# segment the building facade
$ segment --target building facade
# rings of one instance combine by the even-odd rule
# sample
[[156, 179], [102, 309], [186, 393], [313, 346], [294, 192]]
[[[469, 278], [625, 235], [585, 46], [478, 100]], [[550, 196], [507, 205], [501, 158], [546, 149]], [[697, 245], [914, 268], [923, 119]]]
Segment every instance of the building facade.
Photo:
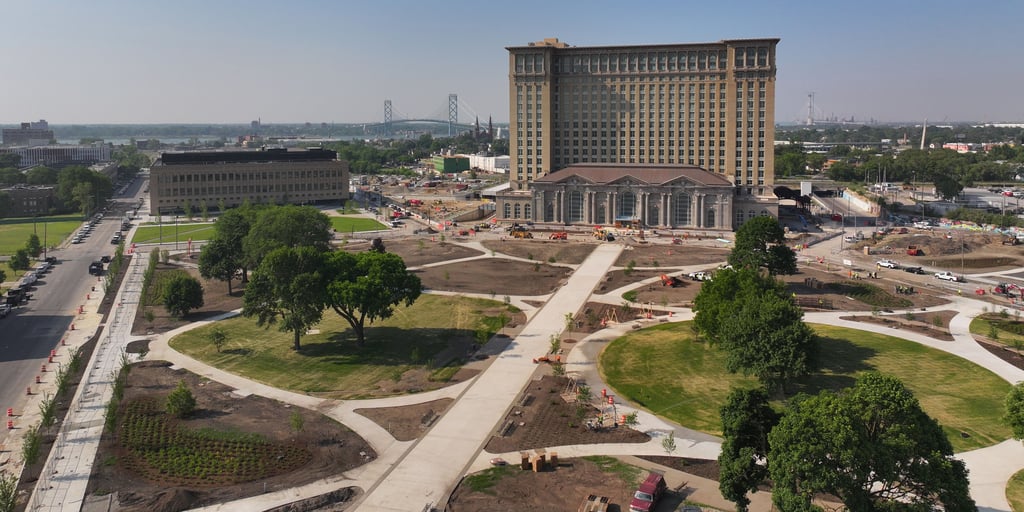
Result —
[[[538, 222], [568, 225], [638, 226], [673, 229], [734, 230], [734, 186], [723, 177], [694, 166], [678, 165], [634, 165], [624, 168], [616, 164], [576, 164], [533, 181], [531, 193], [518, 199], [501, 202], [499, 215], [505, 218], [531, 218]], [[744, 211], [744, 216], [753, 216], [768, 213], [763, 211]]]
[[274, 149], [242, 151], [165, 152], [151, 167], [149, 189], [152, 208], [161, 213], [183, 210], [186, 205], [195, 208], [205, 204], [209, 207], [233, 207], [245, 203], [306, 204], [343, 202], [349, 198], [349, 170], [347, 162], [338, 160], [336, 152], [314, 148], [305, 150]]
[[494, 173], [508, 174], [510, 157], [507, 155], [492, 156], [478, 155], [468, 155], [470, 167]]
[[4, 216], [8, 217], [26, 217], [40, 215], [49, 215], [56, 206], [56, 187], [50, 186], [17, 185], [12, 187], [0, 189], [10, 197], [9, 209]]
[[55, 139], [53, 131], [49, 129], [48, 124], [44, 119], [37, 122], [25, 123], [21, 123], [19, 128], [2, 129], [2, 144], [5, 146], [34, 146], [51, 144]]
[[772, 193], [774, 181], [773, 140], [777, 39], [726, 40], [713, 43], [628, 46], [572, 47], [554, 38], [520, 47], [509, 47], [510, 113], [510, 200], [528, 193], [534, 181], [576, 163], [612, 163], [624, 168], [637, 164], [680, 165], [698, 166], [731, 182], [738, 211], [777, 212], [776, 199]]
[[111, 146], [102, 142], [89, 145], [50, 145], [26, 147], [18, 147], [0, 148], [0, 153], [11, 153], [20, 155], [20, 167], [29, 167], [40, 165], [51, 167], [57, 167], [69, 165], [91, 165], [101, 162], [109, 162], [111, 158]]

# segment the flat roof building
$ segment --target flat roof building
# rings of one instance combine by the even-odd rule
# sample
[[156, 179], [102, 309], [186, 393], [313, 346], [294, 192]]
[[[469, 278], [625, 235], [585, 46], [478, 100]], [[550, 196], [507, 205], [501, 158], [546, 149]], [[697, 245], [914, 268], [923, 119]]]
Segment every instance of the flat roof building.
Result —
[[51, 144], [55, 139], [53, 131], [49, 129], [48, 124], [44, 119], [37, 122], [27, 122], [21, 123], [19, 128], [6, 128], [2, 130], [2, 144], [5, 146], [33, 146]]
[[149, 190], [152, 208], [161, 213], [183, 210], [186, 204], [193, 208], [204, 205], [230, 208], [245, 203], [306, 204], [343, 202], [349, 198], [349, 171], [347, 162], [337, 160], [337, 152], [316, 148], [303, 150], [269, 149], [232, 151], [166, 152], [151, 166]]
[[510, 132], [510, 170], [511, 194], [527, 192], [534, 181], [574, 164], [591, 163], [617, 164], [624, 168], [634, 164], [696, 166], [720, 176], [734, 186], [735, 202], [744, 206], [739, 211], [775, 211], [773, 153], [777, 38], [725, 40], [712, 43], [574, 47], [555, 39], [509, 48]]

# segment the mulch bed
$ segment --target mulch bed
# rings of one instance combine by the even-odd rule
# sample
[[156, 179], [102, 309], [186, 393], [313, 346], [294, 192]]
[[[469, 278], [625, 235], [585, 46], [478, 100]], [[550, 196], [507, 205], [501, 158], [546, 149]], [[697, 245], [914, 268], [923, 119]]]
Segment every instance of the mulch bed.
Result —
[[353, 411], [370, 419], [385, 429], [399, 441], [408, 441], [416, 439], [423, 435], [450, 406], [455, 401], [450, 398], [443, 398], [434, 401], [404, 406], [395, 407], [364, 409], [357, 409]]
[[[576, 405], [563, 400], [561, 396], [569, 380], [564, 377], [544, 376], [541, 380], [532, 382], [524, 393], [531, 397], [523, 403], [523, 396], [517, 398], [515, 404], [509, 414], [498, 427], [500, 431], [508, 421], [514, 422], [514, 427], [505, 436], [498, 432], [485, 446], [486, 451], [493, 453], [528, 450], [563, 445], [617, 443], [643, 443], [650, 440], [648, 435], [624, 426], [599, 430], [587, 430], [576, 418]], [[593, 417], [600, 411], [593, 407], [586, 416]]]
[[717, 460], [664, 456], [638, 455], [637, 457], [657, 464], [690, 474], [711, 480], [718, 481], [720, 477], [720, 468]]
[[[840, 317], [841, 319], [880, 325], [913, 332], [936, 339], [944, 341], [954, 341], [953, 337], [949, 332], [949, 324], [951, 319], [959, 313], [955, 311], [937, 311], [935, 312], [910, 312], [914, 315], [914, 319], [907, 319], [906, 314], [896, 315], [857, 315]], [[939, 325], [935, 325], [935, 319], [938, 319]]]
[[501, 300], [506, 295], [519, 295], [534, 296], [552, 293], [567, 280], [571, 272], [568, 268], [550, 265], [539, 262], [533, 264], [499, 258], [490, 258], [460, 263], [456, 265], [444, 265], [413, 270], [427, 289], [469, 293], [491, 294], [497, 300]]

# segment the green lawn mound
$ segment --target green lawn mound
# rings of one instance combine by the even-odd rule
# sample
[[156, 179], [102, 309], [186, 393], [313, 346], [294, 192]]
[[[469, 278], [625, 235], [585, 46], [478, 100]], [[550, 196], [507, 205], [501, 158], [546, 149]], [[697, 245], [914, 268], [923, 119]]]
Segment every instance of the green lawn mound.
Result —
[[347, 233], [369, 231], [387, 230], [387, 226], [372, 218], [361, 216], [341, 216], [329, 216], [332, 227], [337, 233]]
[[[172, 348], [210, 365], [279, 388], [331, 398], [350, 399], [393, 395], [439, 387], [454, 376], [472, 344], [486, 341], [501, 328], [502, 317], [509, 320], [516, 311], [499, 301], [427, 294], [422, 296], [410, 307], [397, 309], [393, 317], [367, 325], [365, 347], [357, 347], [349, 325], [331, 310], [325, 311], [323, 322], [301, 338], [302, 349], [298, 352], [292, 350], [292, 335], [278, 330], [276, 325], [266, 328], [257, 326], [254, 319], [238, 317], [214, 323], [176, 336], [169, 342]], [[207, 335], [216, 325], [229, 335], [227, 341], [219, 353]]]
[[150, 225], [139, 227], [135, 232], [131, 242], [141, 244], [169, 243], [193, 241], [203, 241], [211, 239], [215, 232], [215, 224], [177, 224], [165, 222], [161, 225], [154, 226]]
[[1013, 475], [1007, 484], [1006, 491], [1006, 497], [1012, 511], [1015, 512], [1024, 512], [1024, 469]]
[[[1003, 400], [1011, 386], [991, 372], [959, 357], [896, 337], [824, 325], [811, 325], [821, 340], [821, 367], [817, 373], [787, 390], [790, 395], [799, 392], [813, 394], [823, 389], [837, 390], [852, 385], [859, 373], [876, 371], [898, 377], [916, 396], [927, 413], [940, 422], [957, 452], [996, 444], [1010, 437], [1012, 432], [1000, 421]], [[684, 426], [719, 435], [721, 431], [719, 410], [732, 386], [755, 387], [755, 379], [726, 372], [724, 352], [696, 340], [691, 321], [655, 326], [633, 332], [610, 343], [601, 355], [599, 368], [604, 379], [619, 395], [644, 407], [654, 413]]]

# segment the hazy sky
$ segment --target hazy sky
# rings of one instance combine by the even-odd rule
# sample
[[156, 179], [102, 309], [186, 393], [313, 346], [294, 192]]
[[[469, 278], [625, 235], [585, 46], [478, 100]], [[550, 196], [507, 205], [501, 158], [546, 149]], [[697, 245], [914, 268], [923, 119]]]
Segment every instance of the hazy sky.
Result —
[[858, 119], [953, 121], [1024, 121], [1023, 1], [1016, 0], [949, 1], [945, 0], [690, 1], [444, 0], [280, 0], [274, 1], [164, 0], [0, 0], [4, 31], [0, 83], [0, 124], [45, 119], [52, 123], [238, 123], [260, 118], [266, 123], [303, 122], [381, 122], [384, 99], [392, 99], [396, 118], [447, 118], [448, 93], [460, 95], [460, 121], [508, 120], [507, 46], [518, 46], [554, 36], [575, 46], [702, 42], [734, 38], [779, 37], [776, 122], [791, 122], [806, 117], [808, 92], [815, 92], [816, 116], [854, 116]]

